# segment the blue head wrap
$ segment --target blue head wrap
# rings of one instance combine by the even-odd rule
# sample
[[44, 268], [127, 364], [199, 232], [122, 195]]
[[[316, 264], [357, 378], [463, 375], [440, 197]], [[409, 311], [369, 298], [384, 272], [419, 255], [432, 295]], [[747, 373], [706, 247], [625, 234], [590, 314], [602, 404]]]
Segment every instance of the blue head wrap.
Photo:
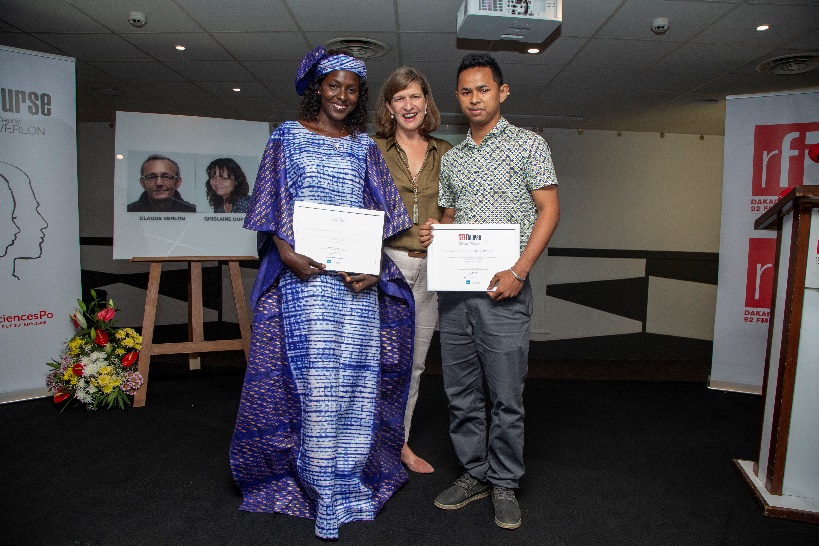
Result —
[[355, 58], [345, 54], [334, 54], [328, 55], [324, 46], [320, 45], [304, 57], [299, 66], [295, 83], [297, 94], [301, 97], [312, 82], [328, 73], [338, 70], [345, 70], [350, 71], [358, 75], [362, 79], [366, 78], [366, 68], [363, 62]]

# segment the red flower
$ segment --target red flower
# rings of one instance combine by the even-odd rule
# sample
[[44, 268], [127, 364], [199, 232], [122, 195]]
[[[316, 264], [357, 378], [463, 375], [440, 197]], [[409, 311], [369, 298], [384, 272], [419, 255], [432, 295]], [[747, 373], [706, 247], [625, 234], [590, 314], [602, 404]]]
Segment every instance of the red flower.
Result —
[[59, 392], [54, 395], [54, 403], [60, 403], [64, 401], [69, 398], [71, 394], [67, 392]]
[[108, 342], [108, 335], [105, 331], [97, 329], [95, 333], [94, 343], [100, 346], [105, 346]]
[[111, 307], [106, 308], [101, 310], [96, 314], [96, 318], [108, 322], [113, 318], [115, 314], [115, 309]]
[[138, 351], [133, 351], [126, 354], [121, 358], [121, 362], [124, 367], [129, 367], [137, 361], [138, 355]]
[[72, 312], [71, 318], [75, 328], [80, 328], [78, 327], [86, 328], [87, 324], [83, 316], [83, 312], [76, 308], [73, 314]]
[[83, 373], [83, 368], [82, 364], [78, 363], [74, 365], [73, 364], [72, 370], [73, 374], [77, 376], [81, 377]]

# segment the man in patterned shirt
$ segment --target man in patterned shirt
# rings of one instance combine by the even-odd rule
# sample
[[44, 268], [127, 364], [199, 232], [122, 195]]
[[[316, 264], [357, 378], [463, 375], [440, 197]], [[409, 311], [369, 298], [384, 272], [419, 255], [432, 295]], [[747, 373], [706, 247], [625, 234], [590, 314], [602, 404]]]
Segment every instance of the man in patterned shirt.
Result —
[[[521, 512], [514, 493], [524, 472], [523, 455], [524, 427], [523, 391], [528, 365], [529, 331], [533, 297], [527, 276], [546, 247], [559, 221], [557, 183], [549, 149], [542, 137], [512, 125], [500, 115], [500, 105], [510, 94], [496, 60], [487, 54], [471, 54], [464, 57], [458, 70], [457, 98], [471, 126], [465, 140], [443, 156], [440, 177], [439, 206], [446, 208], [441, 223], [516, 223], [520, 225], [520, 258], [506, 270], [496, 272], [485, 292], [439, 292], [439, 309], [444, 385], [449, 399], [451, 439], [465, 473], [449, 488], [436, 497], [435, 505], [442, 509], [457, 509], [492, 492], [496, 525], [513, 530], [521, 525]], [[493, 406], [488, 443], [483, 381], [485, 376]], [[426, 247], [432, 242], [435, 219], [430, 219], [420, 229], [421, 242]]]

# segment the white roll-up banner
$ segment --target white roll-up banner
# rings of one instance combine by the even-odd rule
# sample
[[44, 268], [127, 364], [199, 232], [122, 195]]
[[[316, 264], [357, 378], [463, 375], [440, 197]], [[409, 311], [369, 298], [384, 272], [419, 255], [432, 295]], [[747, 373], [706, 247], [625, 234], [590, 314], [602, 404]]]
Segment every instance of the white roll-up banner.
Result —
[[808, 147], [819, 142], [819, 88], [787, 93], [727, 97], [718, 286], [710, 386], [714, 388], [759, 393], [762, 385], [774, 275], [776, 231], [754, 231], [754, 221], [771, 206], [785, 190], [796, 185], [819, 185], [819, 166], [808, 158]]
[[0, 118], [0, 295], [0, 403], [46, 395], [45, 378], [50, 369], [46, 364], [57, 357], [74, 330], [69, 315], [77, 306], [76, 300], [81, 296], [77, 169], [75, 59], [0, 46], [0, 95], [2, 99]]

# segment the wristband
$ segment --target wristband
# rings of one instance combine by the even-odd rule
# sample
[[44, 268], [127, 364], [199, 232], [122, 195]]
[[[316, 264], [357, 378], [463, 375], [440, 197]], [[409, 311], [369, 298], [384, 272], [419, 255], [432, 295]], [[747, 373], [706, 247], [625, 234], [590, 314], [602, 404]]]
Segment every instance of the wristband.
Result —
[[525, 281], [525, 278], [520, 276], [516, 273], [510, 268], [509, 269], [509, 270], [512, 274], [518, 281], [523, 282]]

